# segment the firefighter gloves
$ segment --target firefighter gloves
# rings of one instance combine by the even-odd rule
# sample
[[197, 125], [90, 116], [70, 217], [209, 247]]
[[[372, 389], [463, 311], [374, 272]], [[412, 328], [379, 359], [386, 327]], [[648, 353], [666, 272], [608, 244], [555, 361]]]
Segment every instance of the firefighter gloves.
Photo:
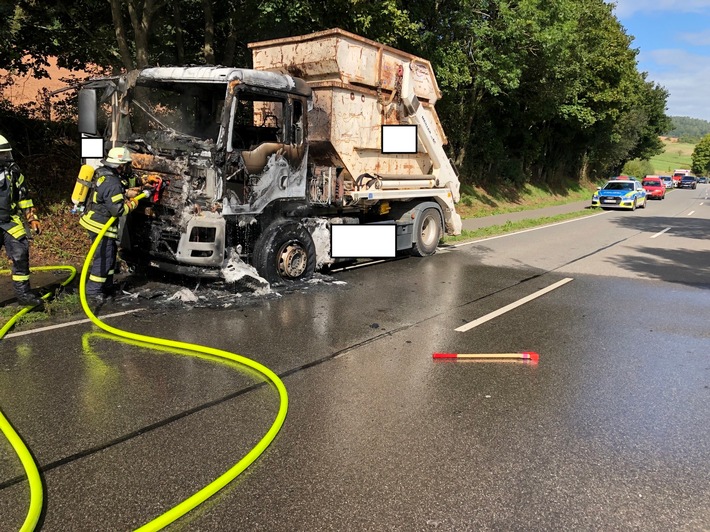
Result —
[[127, 214], [131, 212], [137, 207], [138, 203], [138, 201], [134, 198], [129, 198], [124, 202], [125, 214]]
[[41, 225], [38, 217], [36, 213], [36, 208], [32, 207], [26, 211], [26, 218], [33, 233], [37, 235], [41, 234]]

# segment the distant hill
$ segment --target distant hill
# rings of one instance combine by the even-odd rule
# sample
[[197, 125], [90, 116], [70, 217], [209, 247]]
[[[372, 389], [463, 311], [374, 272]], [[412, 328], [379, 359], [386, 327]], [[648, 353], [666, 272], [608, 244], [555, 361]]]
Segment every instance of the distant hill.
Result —
[[675, 137], [680, 138], [681, 142], [696, 143], [703, 137], [710, 133], [710, 121], [688, 117], [670, 116], [674, 128], [666, 135], [669, 137]]

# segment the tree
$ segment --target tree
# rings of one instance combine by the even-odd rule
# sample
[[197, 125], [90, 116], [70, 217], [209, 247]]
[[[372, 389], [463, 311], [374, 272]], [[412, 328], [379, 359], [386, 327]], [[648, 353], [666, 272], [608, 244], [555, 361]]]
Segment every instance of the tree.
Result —
[[695, 147], [691, 157], [692, 163], [691, 170], [696, 175], [705, 175], [710, 174], [710, 134], [706, 134]]
[[449, 138], [449, 150], [467, 181], [504, 180], [517, 185], [531, 179], [551, 184], [563, 178], [616, 173], [628, 159], [647, 158], [661, 149], [657, 136], [671, 127], [665, 114], [667, 90], [649, 81], [638, 69], [632, 36], [628, 35], [605, 0], [384, 0], [377, 2], [350, 0], [114, 0], [53, 1], [13, 0], [3, 3], [0, 12], [10, 22], [0, 41], [0, 68], [33, 68], [39, 76], [47, 56], [58, 56], [60, 66], [82, 70], [89, 62], [117, 71], [150, 65], [197, 64], [250, 65], [251, 56], [246, 43], [339, 27], [431, 60], [443, 95], [436, 108]]
[[710, 133], [710, 121], [687, 117], [673, 116], [671, 119], [672, 125], [669, 132], [665, 133], [669, 136], [681, 138], [691, 143], [696, 143], [704, 136]]

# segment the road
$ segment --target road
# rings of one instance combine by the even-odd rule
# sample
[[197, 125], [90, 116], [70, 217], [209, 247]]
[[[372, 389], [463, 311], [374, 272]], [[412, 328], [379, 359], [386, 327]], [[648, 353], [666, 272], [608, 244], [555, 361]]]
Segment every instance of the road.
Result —
[[[290, 408], [283, 430], [260, 459], [228, 487], [175, 525], [181, 530], [440, 530], [708, 530], [710, 526], [710, 239], [710, 202], [704, 185], [695, 190], [679, 190], [634, 212], [602, 212], [587, 218], [443, 249], [432, 258], [389, 261], [340, 272], [276, 295], [246, 298], [225, 309], [152, 304], [142, 311], [107, 319], [111, 325], [138, 332], [208, 345], [254, 358], [280, 374], [289, 392]], [[32, 450], [42, 470], [47, 499], [41, 530], [124, 530], [138, 527], [195, 492], [238, 461], [268, 430], [278, 407], [276, 391], [248, 372], [227, 364], [130, 345], [102, 336], [86, 323], [65, 328], [4, 339], [0, 359], [0, 407]], [[28, 490], [23, 471], [6, 442], [0, 438], [0, 530], [18, 529], [27, 511]], [[538, 364], [509, 361], [433, 361], [432, 352], [498, 353], [534, 351], [541, 356]], [[564, 280], [558, 287], [504, 313], [499, 311]], [[462, 332], [456, 331], [493, 314], [492, 318]]]

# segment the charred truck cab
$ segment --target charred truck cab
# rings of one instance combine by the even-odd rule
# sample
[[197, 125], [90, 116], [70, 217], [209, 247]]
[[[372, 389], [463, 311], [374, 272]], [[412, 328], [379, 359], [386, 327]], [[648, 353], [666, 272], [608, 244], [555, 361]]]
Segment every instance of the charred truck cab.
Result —
[[[429, 62], [340, 30], [336, 29], [307, 36], [253, 44], [255, 69], [204, 66], [147, 68], [122, 75], [91, 80], [84, 85], [79, 96], [79, 127], [85, 140], [100, 139], [104, 152], [117, 144], [132, 149], [134, 174], [161, 186], [128, 217], [122, 232], [122, 256], [127, 262], [195, 276], [220, 278], [225, 263], [238, 257], [253, 266], [269, 282], [296, 280], [311, 275], [316, 269], [334, 262], [330, 255], [330, 224], [396, 223], [397, 249], [423, 256], [434, 253], [444, 229], [451, 234], [459, 234], [462, 226], [453, 204], [458, 200], [458, 179], [442, 148], [445, 139], [433, 107], [439, 92]], [[417, 124], [420, 149], [415, 154], [391, 155], [382, 154], [380, 131], [383, 124]], [[346, 79], [349, 70], [362, 70], [369, 81]], [[363, 64], [351, 56], [353, 50], [373, 57]]]

